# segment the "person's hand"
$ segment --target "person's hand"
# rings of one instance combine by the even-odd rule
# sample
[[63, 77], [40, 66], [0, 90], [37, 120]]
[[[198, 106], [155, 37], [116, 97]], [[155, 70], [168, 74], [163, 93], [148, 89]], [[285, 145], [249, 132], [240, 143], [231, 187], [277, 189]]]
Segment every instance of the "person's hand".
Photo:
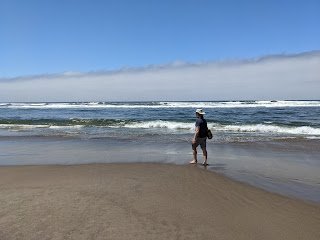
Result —
[[195, 144], [196, 140], [194, 139], [193, 138], [192, 144]]

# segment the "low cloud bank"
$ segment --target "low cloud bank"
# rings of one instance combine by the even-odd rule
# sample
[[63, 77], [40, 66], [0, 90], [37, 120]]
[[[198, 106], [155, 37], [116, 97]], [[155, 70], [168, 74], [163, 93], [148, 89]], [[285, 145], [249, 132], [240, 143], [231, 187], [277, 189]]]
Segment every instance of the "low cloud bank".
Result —
[[171, 64], [153, 65], [137, 68], [125, 68], [114, 71], [103, 71], [83, 73], [69, 72], [54, 74], [14, 77], [16, 78], [0, 78], [0, 102], [51, 101], [141, 101], [164, 100], [192, 100], [196, 101], [211, 100], [263, 100], [308, 99], [313, 100], [320, 99], [320, 51], [312, 51], [307, 53], [293, 54], [271, 55], [250, 59], [189, 63], [178, 61]]

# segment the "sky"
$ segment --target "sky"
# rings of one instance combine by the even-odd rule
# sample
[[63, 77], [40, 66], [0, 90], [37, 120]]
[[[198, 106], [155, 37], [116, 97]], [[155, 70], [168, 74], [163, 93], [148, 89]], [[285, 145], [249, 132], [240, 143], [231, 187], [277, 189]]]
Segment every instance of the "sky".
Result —
[[320, 1], [316, 0], [242, 0], [205, 1], [201, 0], [168, 1], [136, 0], [99, 1], [95, 0], [27, 0], [0, 0], [0, 101], [87, 101], [188, 100], [297, 99], [320, 99], [320, 91], [314, 90], [320, 87], [320, 27]]

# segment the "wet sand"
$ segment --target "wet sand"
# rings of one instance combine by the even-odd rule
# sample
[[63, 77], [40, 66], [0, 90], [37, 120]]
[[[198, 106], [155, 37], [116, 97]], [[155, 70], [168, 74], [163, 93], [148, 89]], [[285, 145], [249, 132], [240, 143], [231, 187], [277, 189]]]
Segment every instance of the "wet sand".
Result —
[[[208, 170], [222, 174], [237, 181], [245, 182], [259, 188], [284, 195], [301, 199], [320, 203], [320, 141], [311, 141], [288, 141], [233, 143], [208, 143]], [[0, 138], [0, 165], [43, 165], [50, 164], [67, 165], [101, 163], [136, 163], [141, 162], [166, 163], [184, 165], [193, 159], [190, 143], [170, 143], [134, 142], [109, 139], [73, 139], [33, 137], [21, 138]], [[203, 160], [201, 150], [199, 150], [199, 161]]]
[[178, 165], [147, 163], [112, 163], [108, 164], [73, 165], [69, 166], [56, 165], [36, 166], [0, 166], [0, 239], [143, 239], [291, 239], [320, 239], [320, 205], [286, 197], [271, 193], [202, 169], [195, 165]]

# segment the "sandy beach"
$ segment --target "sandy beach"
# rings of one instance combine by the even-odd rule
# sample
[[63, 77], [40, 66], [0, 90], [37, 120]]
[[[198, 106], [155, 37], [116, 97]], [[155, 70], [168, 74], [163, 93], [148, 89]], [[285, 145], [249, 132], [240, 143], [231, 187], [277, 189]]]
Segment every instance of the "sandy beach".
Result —
[[320, 239], [320, 209], [319, 205], [274, 194], [227, 178], [221, 175], [206, 171], [199, 166], [146, 163], [114, 163], [109, 164], [97, 164], [65, 166], [61, 165], [31, 166], [0, 166], [0, 239], [143, 239], [291, 239]]

